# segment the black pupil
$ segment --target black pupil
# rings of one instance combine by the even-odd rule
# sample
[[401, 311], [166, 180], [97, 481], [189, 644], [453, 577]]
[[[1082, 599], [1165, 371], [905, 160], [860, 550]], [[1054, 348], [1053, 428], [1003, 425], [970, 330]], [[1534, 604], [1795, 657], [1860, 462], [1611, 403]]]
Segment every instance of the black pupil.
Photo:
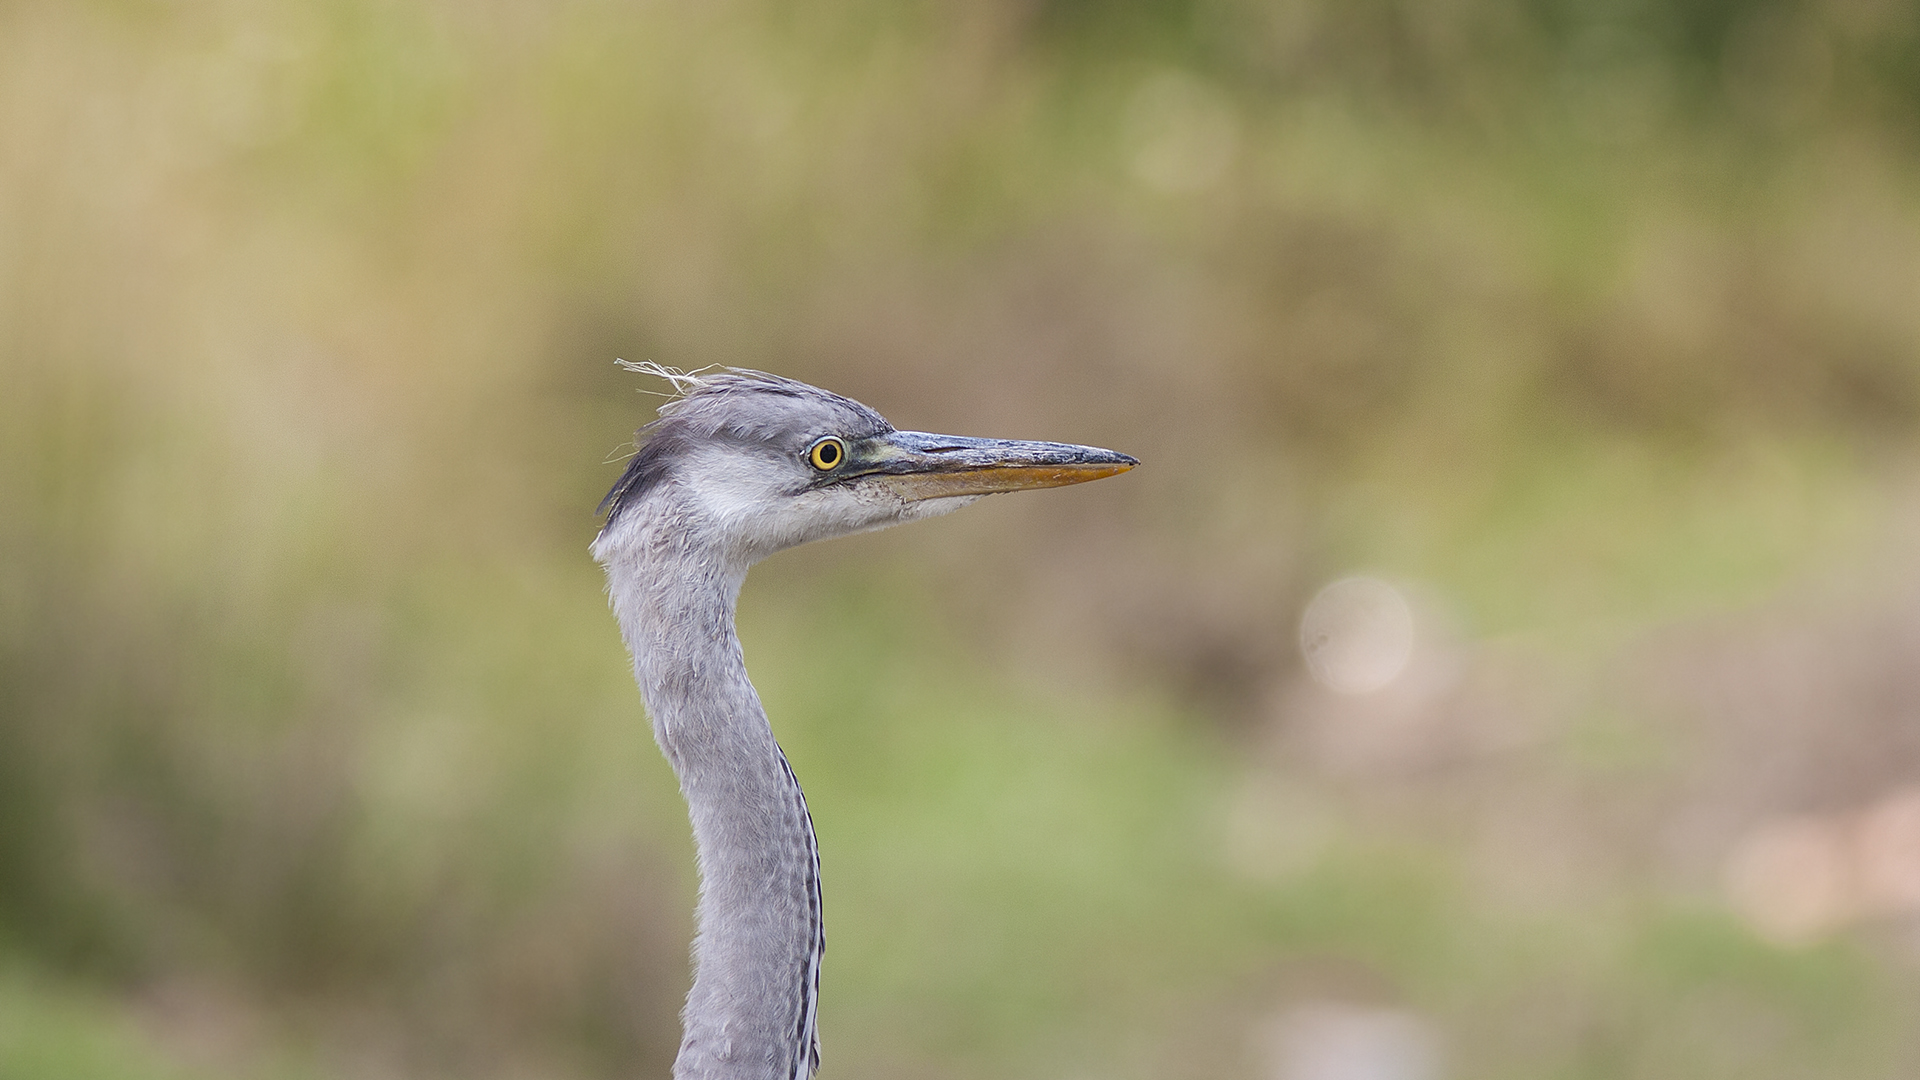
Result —
[[816, 452], [817, 459], [822, 465], [830, 466], [836, 463], [839, 456], [839, 449], [837, 444], [829, 442], [821, 445]]

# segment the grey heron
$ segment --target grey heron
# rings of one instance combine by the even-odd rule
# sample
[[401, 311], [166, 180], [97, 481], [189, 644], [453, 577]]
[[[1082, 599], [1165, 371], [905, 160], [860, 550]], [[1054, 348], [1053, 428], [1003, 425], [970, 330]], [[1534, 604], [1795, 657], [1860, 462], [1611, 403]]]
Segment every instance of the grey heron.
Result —
[[847, 398], [786, 378], [741, 369], [685, 374], [651, 365], [630, 366], [672, 380], [678, 393], [640, 433], [640, 447], [602, 504], [607, 517], [590, 550], [608, 575], [610, 597], [661, 750], [677, 775], [691, 818], [700, 876], [693, 982], [685, 1007], [674, 1080], [808, 1080], [819, 1065], [815, 1018], [824, 937], [818, 852], [808, 807], [746, 671], [733, 620], [739, 591], [751, 564], [787, 547], [944, 514], [992, 493], [1067, 485], [1114, 475], [1138, 464], [1128, 455], [1087, 446], [947, 436], [896, 430], [874, 410]]

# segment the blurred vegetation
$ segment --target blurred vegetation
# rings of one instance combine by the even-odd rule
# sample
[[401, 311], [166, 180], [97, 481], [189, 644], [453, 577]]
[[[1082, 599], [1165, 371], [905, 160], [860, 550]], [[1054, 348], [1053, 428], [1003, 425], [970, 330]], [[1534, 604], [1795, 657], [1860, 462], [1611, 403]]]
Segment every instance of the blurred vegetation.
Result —
[[[864, 399], [906, 427], [1108, 444], [1147, 463], [1110, 484], [984, 505], [941, 523], [781, 555], [748, 583], [742, 623], [756, 677], [815, 809], [829, 883], [825, 1066], [834, 1077], [1301, 1077], [1263, 1048], [1275, 1015], [1322, 999], [1404, 1010], [1441, 1032], [1447, 1077], [1905, 1077], [1920, 1065], [1911, 913], [1786, 943], [1746, 928], [1720, 896], [1721, 864], [1746, 830], [1781, 815], [1845, 812], [1916, 781], [1913, 448], [1920, 411], [1920, 9], [1886, 0], [1447, 0], [911, 3], [0, 0], [0, 1078], [664, 1076], [676, 1043], [694, 884], [682, 804], [648, 735], [586, 543], [624, 442], [653, 406], [612, 358], [766, 367]], [[1315, 689], [1297, 655], [1299, 611], [1322, 582], [1363, 568], [1415, 595], [1427, 679], [1354, 702]]]

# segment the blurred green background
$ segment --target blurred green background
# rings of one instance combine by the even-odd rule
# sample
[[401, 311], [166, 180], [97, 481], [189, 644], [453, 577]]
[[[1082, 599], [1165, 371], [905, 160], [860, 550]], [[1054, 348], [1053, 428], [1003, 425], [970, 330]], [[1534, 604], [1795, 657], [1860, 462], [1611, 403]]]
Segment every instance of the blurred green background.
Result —
[[[1111, 445], [1146, 464], [1104, 484], [986, 502], [948, 520], [786, 553], [755, 571], [741, 608], [749, 662], [816, 814], [827, 883], [823, 1075], [836, 1078], [1399, 1080], [1893, 1078], [1920, 1075], [1920, 245], [1920, 8], [1893, 0], [1052, 0], [617, 2], [613, 0], [0, 0], [0, 1079], [664, 1077], [676, 1045], [695, 883], [682, 803], [649, 735], [588, 545], [597, 502], [662, 388], [612, 361], [763, 367], [861, 398], [906, 428]], [[1302, 657], [1302, 614], [1323, 585], [1365, 573], [1413, 629], [1383, 645], [1365, 610], [1338, 625], [1371, 676], [1343, 684]]]

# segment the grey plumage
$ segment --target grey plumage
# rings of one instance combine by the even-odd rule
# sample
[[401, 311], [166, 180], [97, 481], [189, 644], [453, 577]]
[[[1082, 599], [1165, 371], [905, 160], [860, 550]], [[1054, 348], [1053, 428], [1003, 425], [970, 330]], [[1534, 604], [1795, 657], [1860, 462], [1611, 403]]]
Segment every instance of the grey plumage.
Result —
[[988, 493], [1077, 483], [1127, 470], [1135, 459], [1090, 447], [896, 432], [877, 412], [857, 402], [793, 380], [742, 370], [688, 375], [642, 364], [641, 370], [673, 381], [679, 393], [642, 432], [642, 445], [602, 505], [608, 517], [591, 550], [608, 574], [611, 600], [661, 747], [688, 802], [702, 880], [692, 986], [683, 1014], [684, 1036], [674, 1068], [675, 1080], [808, 1080], [819, 1064], [814, 1018], [824, 937], [817, 847], [805, 800], [746, 673], [732, 619], [740, 587], [751, 564], [786, 547], [950, 512]]

